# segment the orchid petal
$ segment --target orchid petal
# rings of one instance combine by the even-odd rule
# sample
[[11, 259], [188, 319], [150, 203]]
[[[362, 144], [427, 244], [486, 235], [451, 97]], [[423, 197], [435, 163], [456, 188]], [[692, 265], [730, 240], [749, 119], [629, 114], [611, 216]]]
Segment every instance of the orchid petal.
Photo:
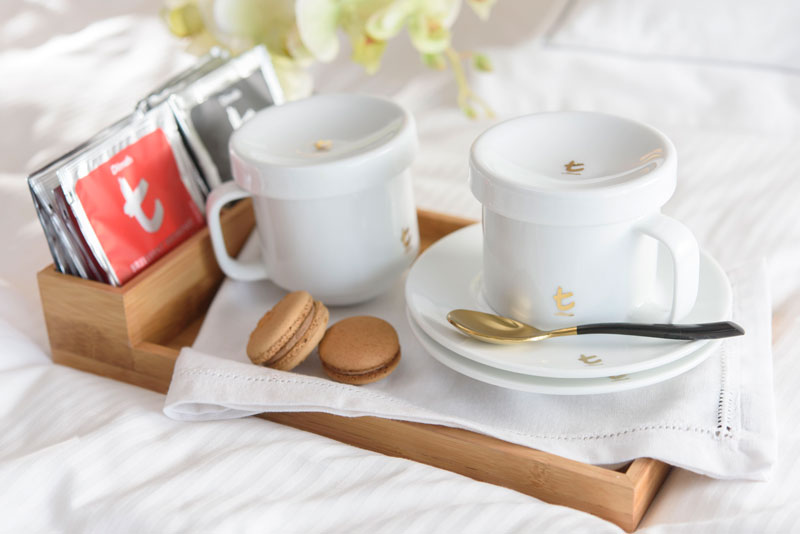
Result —
[[309, 72], [293, 61], [289, 58], [284, 56], [276, 56], [272, 55], [272, 60], [277, 77], [279, 81], [285, 97], [288, 101], [304, 98], [311, 95], [313, 89], [313, 80]]
[[337, 56], [339, 49], [339, 40], [337, 32], [340, 11], [338, 3], [334, 0], [297, 0], [295, 7], [296, 20], [300, 38], [307, 49], [317, 59], [324, 62], [330, 62]]
[[376, 40], [387, 40], [393, 38], [399, 33], [414, 9], [414, 5], [412, 1], [406, 0], [399, 0], [375, 12], [367, 19], [366, 26], [366, 33]]
[[443, 52], [450, 44], [450, 32], [439, 20], [429, 17], [422, 13], [418, 13], [410, 19], [408, 29], [411, 40], [416, 49], [424, 54], [435, 54]]
[[470, 6], [480, 19], [485, 20], [489, 19], [490, 12], [493, 6], [497, 0], [466, 0]]
[[365, 34], [352, 40], [353, 51], [352, 58], [355, 62], [361, 64], [369, 74], [375, 73], [380, 66], [380, 61], [386, 47], [387, 42], [373, 39], [368, 35]]

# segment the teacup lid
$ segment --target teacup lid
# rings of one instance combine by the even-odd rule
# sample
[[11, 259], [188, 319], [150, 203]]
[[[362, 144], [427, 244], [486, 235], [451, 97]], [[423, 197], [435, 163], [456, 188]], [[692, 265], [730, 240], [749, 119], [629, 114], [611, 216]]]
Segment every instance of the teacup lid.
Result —
[[656, 129], [629, 119], [606, 114], [590, 112], [550, 112], [524, 116], [500, 123], [480, 135], [472, 145], [470, 159], [470, 184], [473, 194], [486, 208], [510, 218], [541, 224], [573, 226], [603, 224], [628, 220], [656, 211], [671, 197], [676, 185], [676, 151], [671, 141]]
[[413, 161], [418, 145], [413, 117], [400, 106], [386, 99], [356, 94], [320, 94], [301, 100], [261, 110], [230, 137], [230, 149], [235, 181], [250, 193], [273, 197], [294, 199], [332, 196], [354, 192], [403, 172]]

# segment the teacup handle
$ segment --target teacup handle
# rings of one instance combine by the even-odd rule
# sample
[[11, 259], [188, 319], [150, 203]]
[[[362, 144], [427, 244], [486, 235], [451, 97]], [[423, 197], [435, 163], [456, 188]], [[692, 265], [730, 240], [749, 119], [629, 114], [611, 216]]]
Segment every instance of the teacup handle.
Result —
[[220, 211], [223, 206], [235, 200], [253, 196], [232, 181], [223, 184], [215, 188], [208, 197], [206, 203], [206, 216], [213, 249], [218, 263], [225, 274], [230, 278], [243, 281], [261, 280], [269, 277], [266, 268], [261, 261], [247, 263], [233, 258], [227, 252], [220, 222]]
[[642, 233], [659, 241], [664, 244], [672, 256], [674, 276], [674, 287], [671, 310], [668, 320], [672, 324], [689, 313], [693, 307], [697, 297], [699, 278], [699, 247], [693, 234], [687, 227], [671, 217], [658, 213], [647, 218], [640, 222], [638, 229]]

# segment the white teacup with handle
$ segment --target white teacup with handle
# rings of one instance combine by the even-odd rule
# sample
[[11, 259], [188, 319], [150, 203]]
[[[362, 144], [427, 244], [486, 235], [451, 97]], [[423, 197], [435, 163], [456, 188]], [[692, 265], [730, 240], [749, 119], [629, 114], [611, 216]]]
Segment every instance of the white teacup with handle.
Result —
[[[470, 185], [473, 193], [483, 205], [484, 250], [482, 283], [485, 297], [495, 312], [545, 329], [597, 322], [676, 322], [689, 313], [696, 300], [699, 276], [699, 253], [697, 241], [686, 226], [661, 213], [661, 207], [671, 198], [676, 185], [676, 151], [671, 141], [656, 129], [629, 119], [599, 113], [583, 112], [553, 112], [525, 116], [498, 124], [479, 136], [472, 146], [470, 160]], [[669, 254], [669, 272], [658, 272], [659, 254]]]
[[[346, 305], [366, 301], [389, 289], [413, 260], [419, 249], [419, 236], [409, 168], [418, 147], [413, 116], [389, 100], [354, 94], [326, 94], [262, 110], [231, 136], [230, 149], [234, 180], [216, 188], [207, 199], [207, 217], [213, 248], [221, 269], [231, 278], [245, 281], [267, 279], [287, 290], [305, 290], [327, 305]], [[220, 209], [228, 202], [252, 196], [261, 253], [260, 261], [246, 263], [230, 257], [226, 250], [219, 220]]]

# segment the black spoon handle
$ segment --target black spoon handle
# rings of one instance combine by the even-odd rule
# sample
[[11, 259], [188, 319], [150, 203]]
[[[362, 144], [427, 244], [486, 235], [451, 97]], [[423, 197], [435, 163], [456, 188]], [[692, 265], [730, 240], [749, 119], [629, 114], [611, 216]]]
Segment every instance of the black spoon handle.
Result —
[[744, 335], [743, 327], [729, 321], [711, 323], [695, 324], [647, 324], [625, 323], [602, 323], [582, 325], [577, 326], [577, 335], [588, 334], [614, 334], [684, 340], [716, 339]]

